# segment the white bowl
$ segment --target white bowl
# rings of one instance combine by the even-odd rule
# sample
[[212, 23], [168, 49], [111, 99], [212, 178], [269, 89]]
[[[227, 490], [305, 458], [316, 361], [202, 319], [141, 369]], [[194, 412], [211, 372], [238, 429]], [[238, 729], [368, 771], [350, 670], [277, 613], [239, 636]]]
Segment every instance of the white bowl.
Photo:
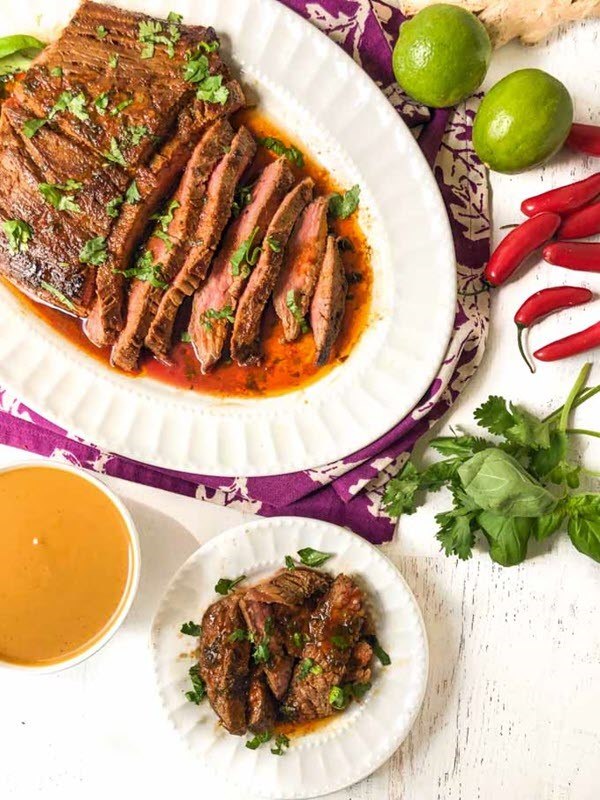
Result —
[[117, 510], [125, 523], [129, 537], [130, 549], [129, 574], [126, 588], [121, 600], [119, 611], [108, 628], [101, 637], [93, 641], [90, 646], [73, 656], [57, 663], [36, 665], [15, 664], [0, 659], [0, 668], [47, 674], [64, 670], [84, 661], [97, 652], [111, 639], [126, 618], [136, 594], [139, 582], [141, 560], [138, 533], [130, 514], [120, 499], [100, 481], [83, 470], [67, 464], [43, 460], [45, 461], [24, 461], [0, 469], [0, 475], [25, 468], [39, 468], [60, 470], [74, 474], [92, 484], [106, 496]]

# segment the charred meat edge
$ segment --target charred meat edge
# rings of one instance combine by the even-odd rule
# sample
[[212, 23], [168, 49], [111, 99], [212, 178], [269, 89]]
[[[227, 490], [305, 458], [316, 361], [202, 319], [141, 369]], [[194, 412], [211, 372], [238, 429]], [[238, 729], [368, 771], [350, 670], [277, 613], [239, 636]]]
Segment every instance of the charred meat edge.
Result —
[[246, 638], [232, 640], [232, 635], [236, 630], [245, 628], [240, 608], [240, 596], [236, 592], [210, 605], [204, 615], [201, 624], [201, 634], [199, 642], [199, 670], [204, 681], [209, 702], [225, 728], [233, 735], [243, 735], [247, 728], [247, 716], [246, 703], [249, 675], [250, 644]]
[[[328, 199], [324, 197], [318, 197], [304, 210], [293, 231], [274, 292], [274, 306], [277, 314], [282, 322], [286, 341], [294, 341], [301, 333], [301, 320], [306, 317], [321, 267], [326, 248]], [[295, 310], [291, 310], [289, 301], [290, 297], [294, 300]]]
[[[235, 133], [226, 119], [213, 123], [196, 146], [177, 189], [170, 202], [178, 204], [172, 211], [172, 219], [165, 232], [158, 223], [147, 243], [146, 250], [151, 254], [153, 264], [159, 265], [162, 279], [169, 282], [175, 275], [188, 247], [190, 235], [195, 228], [200, 214], [208, 180], [217, 163], [222, 159], [224, 150], [230, 146]], [[163, 290], [144, 280], [135, 280], [131, 283], [128, 300], [128, 307], [125, 326], [112, 350], [111, 364], [127, 371], [133, 371], [137, 368], [140, 352], [151, 321], [155, 315]]]
[[98, 346], [113, 344], [123, 327], [123, 305], [126, 282], [123, 273], [128, 267], [136, 247], [142, 237], [150, 218], [158, 209], [183, 171], [190, 157], [198, 137], [213, 121], [238, 109], [243, 102], [243, 94], [237, 83], [228, 84], [229, 96], [225, 106], [210, 105], [198, 101], [179, 115], [176, 134], [154, 156], [147, 170], [139, 170], [136, 179], [142, 199], [135, 205], [125, 204], [108, 240], [108, 259], [98, 268], [96, 281], [97, 299], [84, 329], [92, 342]]
[[316, 362], [318, 366], [323, 366], [328, 361], [332, 348], [340, 333], [344, 314], [348, 286], [344, 267], [335, 236], [329, 235], [327, 241], [326, 252], [313, 297], [310, 312], [310, 323], [316, 347]]
[[195, 242], [189, 251], [183, 265], [162, 298], [145, 340], [146, 345], [158, 359], [167, 362], [171, 348], [173, 328], [178, 311], [184, 299], [196, 290], [206, 273], [230, 215], [236, 185], [254, 157], [256, 150], [256, 144], [252, 136], [246, 128], [241, 127], [233, 140], [230, 151], [226, 154], [212, 175], [208, 185], [205, 202], [194, 237]]
[[[364, 596], [361, 590], [348, 576], [342, 574], [337, 576], [328, 592], [321, 600], [311, 618], [309, 632], [309, 640], [303, 648], [302, 659], [310, 659], [319, 669], [304, 674], [301, 661], [296, 665], [289, 691], [284, 702], [287, 718], [298, 722], [327, 717], [333, 712], [329, 697], [332, 687], [342, 684], [353, 649], [360, 636], [365, 618]], [[348, 644], [344, 648], [337, 647], [332, 638], [337, 636], [343, 636]]]
[[265, 237], [266, 244], [263, 249], [258, 262], [251, 275], [239, 301], [232, 333], [230, 349], [233, 360], [242, 365], [259, 362], [260, 358], [260, 329], [263, 313], [280, 270], [288, 240], [297, 218], [312, 198], [314, 183], [311, 178], [306, 178], [288, 193], [272, 220]]
[[231, 259], [238, 250], [252, 239], [252, 250], [260, 246], [270, 223], [284, 197], [294, 182], [293, 172], [285, 158], [281, 158], [266, 166], [252, 191], [252, 200], [230, 227], [205, 283], [194, 297], [189, 331], [196, 355], [201, 364], [202, 371], [207, 372], [220, 360], [231, 324], [226, 318], [207, 318], [209, 312], [221, 312], [228, 307], [233, 314], [249, 273], [249, 265], [240, 264], [235, 275]]

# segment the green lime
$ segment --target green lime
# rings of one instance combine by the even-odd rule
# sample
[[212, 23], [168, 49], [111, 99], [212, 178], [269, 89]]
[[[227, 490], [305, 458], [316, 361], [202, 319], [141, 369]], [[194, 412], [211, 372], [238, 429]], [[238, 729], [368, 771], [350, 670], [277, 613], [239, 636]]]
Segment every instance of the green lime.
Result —
[[570, 130], [573, 119], [573, 105], [569, 92], [559, 80], [539, 69], [523, 69], [511, 73], [494, 85], [484, 98], [476, 115], [473, 130], [473, 144], [480, 159], [493, 170], [505, 173], [516, 173], [543, 163], [561, 148]]
[[456, 6], [442, 3], [425, 7], [414, 17], [401, 26], [393, 54], [393, 69], [397, 81], [409, 96], [420, 102], [433, 107], [448, 107], [456, 104], [475, 92], [485, 77], [489, 64], [492, 50], [489, 37], [483, 24], [471, 13]]

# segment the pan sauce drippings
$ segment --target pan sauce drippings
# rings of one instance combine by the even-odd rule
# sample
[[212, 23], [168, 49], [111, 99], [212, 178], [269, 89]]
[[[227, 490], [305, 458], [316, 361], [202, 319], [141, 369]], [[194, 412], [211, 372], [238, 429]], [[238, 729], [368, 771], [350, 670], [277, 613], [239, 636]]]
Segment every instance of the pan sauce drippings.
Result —
[[[291, 343], [284, 342], [281, 325], [270, 303], [264, 317], [261, 336], [263, 359], [261, 364], [241, 367], [225, 358], [208, 375], [202, 375], [191, 344], [180, 341], [182, 333], [186, 330], [189, 313], [189, 303], [183, 308], [175, 334], [171, 365], [161, 364], [146, 353], [142, 356], [140, 374], [180, 388], [227, 397], [251, 397], [282, 394], [309, 385], [345, 361], [368, 324], [372, 290], [372, 275], [369, 246], [355, 214], [345, 220], [332, 220], [332, 231], [351, 242], [353, 250], [343, 251], [343, 261], [350, 283], [342, 329], [333, 349], [329, 363], [320, 368], [315, 365], [315, 346], [310, 332]], [[86, 353], [108, 365], [110, 356], [110, 348], [97, 349], [86, 337], [79, 320], [52, 308], [39, 304], [13, 290], [31, 310]], [[256, 137], [274, 136], [289, 144], [291, 137], [254, 109], [249, 109], [234, 115], [235, 126], [244, 123]], [[315, 181], [317, 195], [341, 190], [325, 170], [304, 152], [305, 164], [303, 169], [293, 168], [298, 178], [309, 176]], [[259, 171], [272, 156], [261, 148], [253, 169]]]

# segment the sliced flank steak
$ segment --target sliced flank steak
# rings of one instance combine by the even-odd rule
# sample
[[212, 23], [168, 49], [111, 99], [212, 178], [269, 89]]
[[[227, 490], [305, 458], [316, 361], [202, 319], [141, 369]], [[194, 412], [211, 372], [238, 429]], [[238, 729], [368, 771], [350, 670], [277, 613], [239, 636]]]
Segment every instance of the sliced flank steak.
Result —
[[130, 286], [125, 326], [112, 350], [110, 363], [126, 371], [133, 371], [137, 368], [140, 352], [150, 324], [156, 313], [163, 291], [162, 284], [167, 283], [176, 275], [198, 221], [206, 194], [206, 187], [211, 174], [234, 138], [234, 132], [228, 121], [224, 119], [213, 124], [205, 133], [196, 146], [174, 195], [168, 202], [147, 243], [143, 256], [152, 265], [150, 275], [155, 280], [134, 279]]
[[147, 168], [139, 168], [136, 179], [140, 199], [135, 205], [124, 203], [108, 242], [108, 257], [98, 270], [97, 285], [97, 300], [86, 326], [86, 332], [91, 341], [100, 346], [114, 343], [123, 325], [124, 294], [126, 283], [123, 273], [129, 266], [132, 256], [146, 229], [149, 219], [158, 209], [183, 171], [202, 132], [218, 119], [233, 112], [243, 105], [244, 97], [239, 84], [234, 81], [228, 84], [229, 94], [227, 102], [223, 106], [196, 101], [179, 115], [175, 134], [154, 155]]
[[312, 615], [309, 628], [309, 638], [302, 651], [302, 659], [295, 667], [289, 691], [285, 699], [286, 716], [291, 720], [300, 722], [325, 717], [331, 714], [330, 692], [333, 688], [342, 684], [353, 652], [362, 630], [365, 618], [365, 599], [363, 593], [349, 577], [342, 574], [335, 579], [329, 591], [322, 598]]
[[261, 668], [254, 667], [251, 674], [248, 693], [247, 726], [251, 732], [258, 734], [273, 730], [277, 715], [277, 708], [275, 699], [269, 688], [264, 674]]
[[249, 678], [250, 643], [246, 637], [232, 635], [237, 631], [246, 630], [240, 609], [240, 594], [234, 593], [214, 603], [208, 608], [202, 619], [199, 649], [199, 669], [206, 686], [207, 696], [212, 707], [221, 720], [224, 727], [232, 734], [241, 735], [245, 733], [247, 726], [246, 696]]
[[181, 304], [186, 296], [191, 296], [205, 277], [230, 215], [236, 186], [256, 154], [256, 143], [247, 128], [241, 127], [233, 140], [230, 148], [211, 175], [206, 192], [206, 198], [191, 245], [181, 268], [162, 297], [156, 314], [150, 326], [145, 343], [157, 358], [167, 362], [170, 353], [174, 323]]
[[348, 285], [336, 238], [330, 234], [327, 240], [327, 245], [325, 255], [313, 297], [310, 312], [310, 322], [316, 346], [316, 362], [320, 367], [328, 361], [333, 346], [340, 332], [345, 309], [346, 298]]
[[262, 251], [257, 264], [250, 276], [238, 304], [230, 345], [231, 357], [241, 366], [260, 360], [260, 329], [263, 313], [273, 289], [283, 261], [285, 249], [294, 225], [300, 214], [312, 198], [314, 183], [309, 177], [302, 181], [287, 194], [272, 220], [267, 231]]
[[298, 337], [306, 324], [305, 320], [321, 267], [325, 252], [327, 235], [327, 221], [328, 199], [320, 196], [306, 208], [297, 223], [289, 243], [274, 293], [274, 304], [276, 312], [282, 323], [286, 341], [293, 341]]
[[189, 332], [196, 355], [204, 373], [220, 360], [238, 301], [251, 270], [256, 262], [257, 254], [271, 221], [284, 197], [294, 183], [294, 176], [286, 158], [279, 158], [264, 169], [252, 190], [252, 199], [229, 228], [206, 282], [194, 296]]

